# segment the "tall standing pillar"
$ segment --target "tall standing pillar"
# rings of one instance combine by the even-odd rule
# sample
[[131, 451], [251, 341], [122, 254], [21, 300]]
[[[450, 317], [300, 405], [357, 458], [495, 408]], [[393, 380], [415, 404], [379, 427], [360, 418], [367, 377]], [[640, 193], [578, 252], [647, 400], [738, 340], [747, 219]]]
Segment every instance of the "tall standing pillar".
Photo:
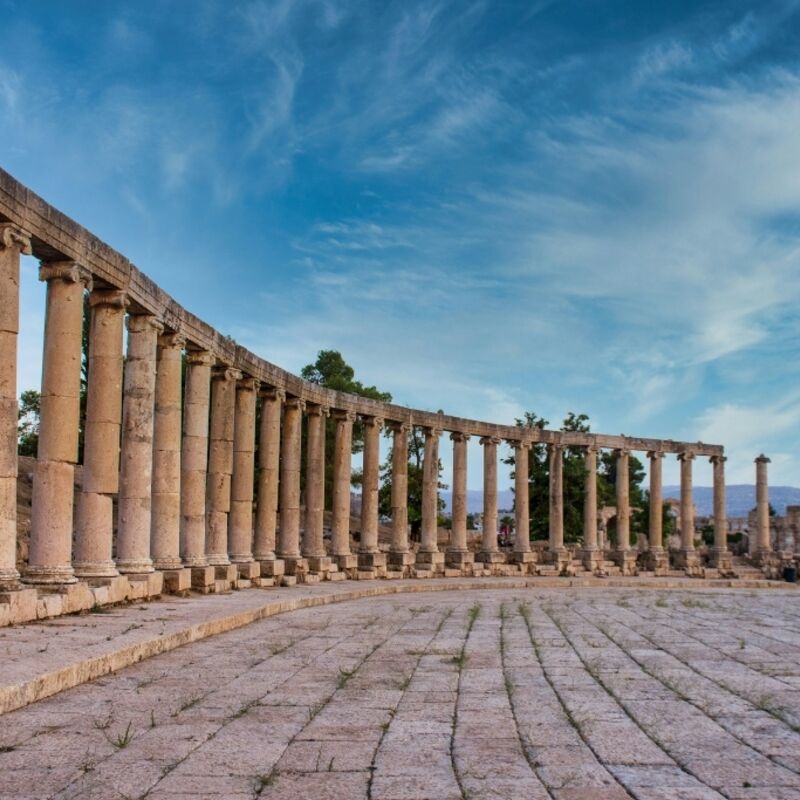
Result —
[[81, 493], [78, 499], [77, 524], [73, 567], [77, 576], [84, 578], [108, 578], [119, 575], [112, 557], [113, 529], [113, 496], [119, 491], [120, 435], [122, 412], [123, 346], [123, 329], [127, 299], [125, 293], [117, 290], [94, 289], [89, 296], [90, 316], [86, 412]]
[[497, 449], [500, 439], [492, 436], [485, 436], [480, 439], [483, 450], [483, 505], [482, 538], [480, 549], [476, 556], [476, 560], [485, 564], [490, 570], [493, 564], [504, 563], [506, 559], [504, 554], [499, 551], [497, 539], [497, 517], [498, 511], [497, 488]]
[[424, 448], [423, 475], [421, 519], [421, 539], [416, 558], [417, 569], [440, 571], [444, 563], [444, 554], [439, 552], [438, 545], [438, 490], [439, 468], [438, 443], [442, 431], [434, 428], [424, 428], [425, 441]]
[[616, 451], [616, 531], [617, 541], [614, 553], [614, 559], [620, 568], [623, 575], [635, 574], [638, 549], [632, 551], [630, 539], [630, 487], [629, 468], [630, 454], [627, 449], [623, 448]]
[[392, 533], [389, 562], [394, 569], [405, 573], [414, 560], [413, 554], [410, 552], [408, 532], [408, 437], [412, 427], [407, 423], [394, 422], [390, 424], [393, 434], [391, 477]]
[[243, 377], [241, 372], [226, 366], [219, 366], [212, 371], [211, 384], [211, 413], [209, 427], [209, 455], [206, 488], [206, 557], [208, 565], [216, 568], [216, 579], [235, 580], [238, 572], [231, 564], [228, 553], [228, 520], [231, 504], [231, 480], [233, 469], [233, 454], [235, 418], [236, 384]]
[[563, 490], [563, 446], [559, 444], [548, 444], [549, 462], [549, 555], [552, 562], [558, 567], [559, 571], [566, 569], [569, 563], [569, 554], [564, 545], [564, 513]]
[[231, 482], [231, 496], [228, 523], [228, 549], [231, 562], [237, 566], [240, 578], [250, 580], [260, 577], [260, 566], [255, 563], [253, 555], [253, 511], [255, 464], [255, 432], [256, 400], [260, 382], [247, 375], [236, 383], [233, 454], [233, 472]]
[[727, 523], [726, 500], [725, 467], [726, 457], [722, 455], [715, 455], [710, 458], [713, 467], [714, 543], [711, 553], [710, 563], [722, 572], [731, 572], [733, 567], [732, 558], [727, 546]]
[[331, 571], [331, 563], [325, 552], [323, 529], [324, 525], [325, 481], [325, 431], [329, 408], [318, 405], [309, 405], [307, 412], [307, 442], [305, 496], [305, 521], [302, 544], [302, 556], [308, 560], [309, 572], [326, 575]]
[[588, 446], [584, 453], [585, 485], [583, 517], [584, 547], [583, 552], [583, 564], [586, 569], [594, 572], [600, 568], [602, 559], [598, 543], [598, 533], [597, 524], [598, 520], [597, 497], [597, 448], [593, 446]]
[[181, 554], [184, 564], [192, 569], [192, 586], [204, 591], [213, 585], [214, 569], [208, 567], [205, 554], [205, 500], [208, 457], [208, 444], [211, 366], [215, 360], [209, 351], [187, 351], [186, 363], [185, 393], [183, 413], [183, 434], [181, 450], [181, 523], [180, 532]]
[[363, 418], [364, 431], [363, 470], [361, 520], [361, 535], [358, 556], [359, 570], [371, 571], [375, 576], [386, 571], [386, 554], [381, 552], [378, 545], [379, 503], [379, 440], [383, 419], [369, 416]]
[[470, 438], [467, 434], [460, 432], [452, 432], [450, 437], [453, 442], [453, 476], [450, 543], [446, 553], [446, 566], [461, 570], [470, 570], [474, 559], [467, 546], [467, 444]]
[[76, 582], [71, 562], [72, 552], [74, 469], [77, 460], [80, 407], [80, 376], [81, 368], [84, 289], [92, 285], [89, 273], [73, 261], [41, 264], [39, 278], [47, 283], [47, 290], [38, 453], [33, 483], [29, 561], [24, 580], [33, 584], [54, 585], [67, 584]]
[[663, 501], [662, 472], [663, 452], [656, 450], [647, 452], [650, 464], [649, 473], [649, 488], [648, 549], [646, 557], [646, 567], [658, 575], [667, 573], [669, 569], [669, 558], [663, 544]]
[[284, 561], [286, 573], [290, 576], [302, 576], [306, 573], [308, 565], [301, 555], [299, 534], [300, 526], [300, 481], [301, 459], [301, 430], [303, 411], [305, 407], [304, 401], [298, 398], [287, 398], [285, 405], [282, 438], [280, 470], [280, 525], [278, 535], [277, 555]]
[[127, 322], [128, 336], [123, 388], [123, 409], [117, 551], [117, 568], [122, 574], [142, 575], [154, 572], [154, 568], [150, 553], [152, 508], [151, 503], [152, 481], [155, 383], [157, 339], [163, 327], [154, 317], [147, 315], [130, 315]]
[[17, 428], [18, 416], [17, 393], [17, 346], [19, 323], [20, 258], [22, 254], [31, 255], [31, 244], [29, 235], [12, 224], [0, 223], [0, 295], [3, 299], [0, 309], [0, 592], [19, 588], [19, 573], [16, 568], [17, 508]]
[[521, 564], [534, 564], [536, 557], [531, 548], [530, 541], [530, 520], [529, 507], [530, 503], [529, 486], [529, 459], [530, 443], [519, 440], [512, 440], [508, 442], [514, 449], [514, 462], [515, 466], [514, 483], [515, 538], [513, 557], [515, 562]]
[[755, 558], [758, 563], [767, 564], [773, 560], [773, 553], [771, 544], [770, 527], [768, 477], [768, 470], [769, 458], [762, 454], [755, 459], [756, 469], [756, 541]]
[[276, 541], [281, 440], [281, 416], [285, 395], [283, 390], [275, 388], [268, 388], [261, 391], [261, 413], [259, 435], [257, 493], [254, 545], [254, 559], [261, 564], [261, 575], [268, 578], [278, 578], [284, 574], [284, 562], [275, 555]]
[[678, 454], [680, 465], [680, 510], [681, 548], [677, 558], [677, 565], [691, 574], [697, 574], [699, 570], [699, 559], [694, 545], [695, 525], [692, 480], [692, 463], [695, 457], [694, 453], [687, 451]]
[[354, 570], [359, 559], [351, 551], [350, 536], [352, 454], [352, 435], [355, 412], [337, 409], [331, 412], [335, 422], [333, 469], [332, 523], [331, 544], [331, 553], [340, 570]]

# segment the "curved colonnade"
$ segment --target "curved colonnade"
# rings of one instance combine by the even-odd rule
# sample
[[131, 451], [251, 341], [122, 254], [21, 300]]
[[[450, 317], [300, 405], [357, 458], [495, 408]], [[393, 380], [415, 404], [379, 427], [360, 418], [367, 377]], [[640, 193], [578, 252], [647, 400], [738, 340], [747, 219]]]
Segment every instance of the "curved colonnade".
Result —
[[[193, 589], [202, 591], [323, 579], [446, 575], [568, 573], [577, 567], [596, 573], [612, 560], [623, 575], [642, 568], [660, 575], [675, 567], [691, 575], [703, 574], [693, 537], [692, 466], [696, 457], [710, 458], [714, 474], [715, 538], [709, 566], [729, 574], [732, 562], [726, 544], [724, 450], [718, 445], [520, 428], [426, 412], [323, 389], [264, 361], [185, 310], [125, 258], [0, 170], [0, 430], [0, 591], [0, 623], [58, 614], [102, 603]], [[39, 278], [47, 284], [39, 446], [34, 476], [29, 561], [22, 577], [16, 571], [17, 391], [16, 379], [20, 256], [30, 253], [40, 260]], [[497, 444], [506, 441], [516, 455], [516, 530], [528, 530], [527, 457], [531, 444], [546, 443], [550, 459], [550, 538], [546, 552], [532, 552], [528, 537], [519, 537], [510, 557], [497, 549]], [[587, 472], [584, 548], [577, 555], [564, 546], [562, 468], [565, 447], [583, 447]], [[648, 550], [642, 553], [630, 544], [628, 466], [631, 451], [644, 451], [650, 459], [651, 518]], [[600, 449], [614, 450], [617, 460], [617, 546], [608, 554], [598, 548], [596, 493], [597, 454]], [[661, 459], [671, 453], [681, 461], [681, 549], [671, 566], [661, 537]], [[479, 552], [467, 549], [467, 439], [479, 437], [484, 454], [484, 531]], [[409, 543], [407, 519], [407, 446], [412, 426], [425, 435], [421, 541], [416, 548]], [[393, 434], [392, 535], [388, 553], [378, 543], [379, 437], [384, 427]], [[437, 541], [438, 452], [446, 431], [453, 445], [453, 519], [449, 544], [442, 552]], [[356, 551], [350, 549], [350, 489], [352, 428], [358, 418], [364, 427], [361, 535]], [[90, 313], [88, 371], [82, 481], [77, 501], [72, 500], [78, 449], [83, 297], [88, 290]], [[324, 542], [325, 419], [335, 419], [334, 467], [330, 546]], [[770, 549], [765, 459], [759, 459], [759, 551], [765, 559]], [[302, 426], [306, 428], [305, 504], [301, 505]], [[118, 503], [117, 531], [114, 535], [113, 504]], [[123, 325], [127, 325], [127, 349], [123, 359]]]

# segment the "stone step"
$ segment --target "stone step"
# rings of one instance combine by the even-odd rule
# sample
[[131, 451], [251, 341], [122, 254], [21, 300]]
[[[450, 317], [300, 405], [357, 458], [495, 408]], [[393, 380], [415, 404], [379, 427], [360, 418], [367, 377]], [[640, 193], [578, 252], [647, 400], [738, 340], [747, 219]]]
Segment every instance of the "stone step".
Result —
[[332, 581], [341, 581], [346, 580], [347, 576], [344, 572], [332, 571], [327, 573], [327, 580]]
[[281, 575], [281, 586], [291, 587], [297, 584], [297, 576]]

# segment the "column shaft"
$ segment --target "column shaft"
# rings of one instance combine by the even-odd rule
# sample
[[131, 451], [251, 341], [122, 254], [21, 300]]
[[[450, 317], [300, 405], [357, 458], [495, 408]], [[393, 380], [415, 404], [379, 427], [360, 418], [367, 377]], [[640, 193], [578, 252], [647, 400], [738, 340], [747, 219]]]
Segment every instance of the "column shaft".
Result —
[[616, 519], [617, 551], [624, 553], [630, 550], [630, 505], [629, 482], [629, 450], [618, 450], [616, 468]]
[[350, 511], [352, 460], [352, 434], [355, 412], [336, 410], [333, 414], [335, 421], [335, 433], [333, 471], [332, 525], [331, 551], [333, 556], [350, 556]]
[[235, 415], [236, 383], [243, 375], [237, 370], [222, 366], [213, 370], [211, 384], [211, 413], [209, 429], [209, 453], [206, 489], [206, 559], [209, 566], [226, 566], [230, 564], [228, 553], [228, 517], [231, 501], [231, 480], [233, 469], [233, 446]]
[[326, 407], [314, 405], [307, 408], [307, 442], [305, 496], [305, 521], [302, 552], [304, 558], [321, 558], [326, 556], [323, 537], [325, 484], [325, 423], [329, 412]]
[[441, 431], [426, 427], [425, 434], [421, 518], [421, 540], [418, 553], [438, 553], [438, 486], [439, 470], [438, 443]]
[[47, 282], [47, 292], [38, 453], [33, 485], [31, 530], [27, 582], [41, 584], [71, 583], [76, 580], [71, 563], [72, 549], [74, 466], [77, 460], [80, 407], [80, 381], [83, 315], [83, 291], [91, 282], [88, 273], [72, 261], [42, 264], [39, 278]]
[[727, 526], [726, 503], [725, 468], [726, 457], [722, 456], [713, 456], [711, 460], [713, 466], [714, 508], [714, 548], [718, 555], [727, 551]]
[[122, 409], [123, 355], [123, 329], [127, 300], [124, 293], [116, 290], [95, 290], [89, 295], [90, 317], [87, 392], [82, 485], [78, 503], [74, 570], [79, 577], [112, 577], [118, 574], [112, 555], [113, 533], [113, 496], [119, 491], [120, 437]]
[[205, 555], [205, 501], [208, 458], [209, 409], [210, 401], [210, 378], [213, 356], [208, 351], [189, 351], [187, 355], [181, 460], [181, 525], [180, 534], [182, 559], [187, 567], [204, 567], [207, 563]]
[[19, 319], [20, 254], [31, 254], [30, 237], [23, 231], [8, 223], [0, 223], [0, 296], [4, 299], [0, 307], [0, 591], [19, 588], [19, 575], [16, 566], [17, 514], [17, 429], [18, 415], [17, 392], [17, 359]]
[[694, 511], [692, 481], [692, 463], [695, 456], [691, 453], [685, 452], [678, 455], [680, 463], [680, 511], [681, 533], [681, 546], [683, 551], [690, 552], [695, 550], [694, 541]]
[[448, 550], [454, 553], [467, 553], [467, 443], [470, 437], [462, 432], [453, 432], [450, 437], [453, 442], [453, 475], [450, 544]]
[[124, 370], [123, 409], [117, 550], [117, 568], [121, 573], [142, 574], [155, 571], [150, 555], [152, 509], [151, 505], [153, 450], [155, 384], [157, 337], [164, 327], [153, 317], [144, 315], [128, 316], [127, 356]]
[[166, 333], [158, 338], [155, 393], [155, 410], [153, 440], [153, 473], [151, 527], [151, 551], [155, 569], [160, 570], [175, 570], [183, 567], [180, 555], [181, 489], [181, 435], [182, 369], [184, 338], [176, 333]]
[[591, 446], [586, 448], [584, 457], [585, 479], [584, 512], [583, 518], [584, 546], [585, 550], [592, 552], [598, 550], [597, 521], [597, 449]]
[[359, 553], [379, 553], [378, 540], [378, 520], [379, 510], [378, 506], [379, 488], [379, 444], [380, 430], [383, 424], [383, 420], [375, 417], [365, 417], [363, 421], [365, 436], [363, 456], [363, 473], [361, 519], [361, 535]]
[[564, 549], [564, 516], [563, 493], [563, 448], [560, 444], [548, 445], [550, 461], [549, 500], [549, 548], [551, 552], [560, 555]]
[[231, 562], [239, 565], [253, 562], [253, 504], [255, 469], [255, 431], [256, 399], [260, 382], [250, 377], [245, 377], [236, 384], [233, 454], [233, 471], [231, 483], [231, 505], [228, 523], [228, 549]]
[[649, 532], [648, 541], [650, 550], [655, 551], [663, 549], [663, 500], [662, 477], [662, 464], [663, 454], [659, 451], [650, 451], [648, 455], [650, 462], [649, 488], [650, 492], [649, 499]]
[[297, 560], [301, 557], [299, 544], [300, 500], [301, 427], [304, 402], [296, 398], [288, 398], [285, 403], [282, 437], [280, 473], [280, 526], [278, 536], [278, 554], [280, 558]]
[[392, 533], [391, 552], [396, 553], [405, 553], [409, 552], [408, 529], [408, 435], [412, 427], [406, 423], [396, 423], [392, 425], [393, 435], [392, 466], [391, 478], [392, 482], [391, 500], [392, 504]]
[[257, 506], [254, 551], [254, 558], [259, 561], [274, 561], [275, 557], [280, 460], [281, 412], [285, 394], [281, 389], [267, 389], [261, 393], [261, 415], [259, 436]]
[[757, 520], [756, 541], [756, 549], [759, 554], [772, 550], [770, 532], [769, 500], [768, 485], [768, 464], [771, 460], [762, 454], [755, 460], [756, 466], [756, 516]]

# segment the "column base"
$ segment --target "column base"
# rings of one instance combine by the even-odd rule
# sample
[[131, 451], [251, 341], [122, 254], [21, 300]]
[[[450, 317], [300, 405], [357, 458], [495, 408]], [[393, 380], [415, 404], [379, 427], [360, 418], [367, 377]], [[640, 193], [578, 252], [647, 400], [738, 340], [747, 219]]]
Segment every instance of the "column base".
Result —
[[358, 552], [358, 566], [359, 570], [377, 571], [381, 570], [385, 570], [387, 562], [387, 555], [382, 552]]
[[115, 563], [111, 560], [99, 562], [74, 562], [73, 569], [76, 576], [81, 579], [108, 578], [116, 577], [120, 575]]
[[638, 571], [637, 560], [639, 551], [634, 549], [621, 550], [617, 549], [612, 551], [611, 558], [620, 569], [622, 576], [629, 576], [636, 575]]
[[709, 565], [717, 569], [721, 573], [733, 573], [733, 567], [732, 554], [726, 549], [720, 549], [712, 546], [709, 553]]
[[51, 586], [53, 587], [64, 586], [77, 583], [78, 579], [75, 575], [71, 565], [50, 567], [30, 566], [25, 570], [22, 583], [39, 586]]
[[308, 556], [307, 559], [309, 572], [313, 574], [319, 574], [323, 576], [332, 571], [336, 571], [336, 566], [331, 558], [327, 556]]
[[231, 562], [226, 552], [225, 554], [206, 554], [206, 564], [209, 566], [229, 566]]
[[445, 565], [449, 568], [464, 570], [468, 568], [471, 572], [472, 566], [475, 560], [475, 554], [469, 551], [463, 550], [448, 550], [445, 554]]
[[18, 590], [21, 588], [20, 573], [14, 568], [9, 568], [4, 570], [0, 570], [0, 592], [8, 592]]
[[569, 551], [563, 547], [549, 548], [546, 552], [546, 558], [548, 563], [556, 567], [559, 573], [563, 575], [569, 573], [572, 565]]
[[117, 561], [117, 569], [120, 574], [132, 576], [149, 574], [155, 571], [152, 560], [148, 559], [122, 560]]
[[154, 558], [152, 563], [156, 571], [171, 571], [180, 570], [187, 566], [179, 557], [175, 556], [174, 557]]
[[204, 593], [209, 593], [213, 591], [215, 587], [215, 567], [209, 566], [191, 567], [191, 588]]
[[418, 568], [425, 570], [440, 571], [444, 568], [445, 558], [445, 554], [439, 551], [418, 551], [416, 554], [415, 563]]
[[163, 570], [164, 591], [169, 594], [181, 595], [190, 590], [192, 586], [192, 570], [187, 568]]
[[489, 551], [481, 550], [475, 554], [475, 561], [490, 565], [495, 564], [504, 564], [507, 560], [505, 554], [498, 551]]
[[358, 569], [358, 555], [350, 553], [343, 554], [336, 554], [332, 557], [340, 571], [348, 572]]
[[301, 577], [308, 573], [309, 569], [307, 559], [298, 556], [296, 557], [285, 557], [283, 558], [285, 570], [285, 575], [293, 577]]
[[164, 584], [163, 573], [154, 571], [153, 572], [127, 576], [130, 586], [130, 592], [129, 599], [134, 600], [142, 600], [158, 596], [162, 594], [164, 590]]
[[254, 561], [248, 561], [246, 562], [236, 562], [232, 565], [237, 569], [239, 579], [244, 580], [253, 580], [261, 577], [261, 568], [260, 564]]
[[584, 568], [592, 573], [596, 573], [602, 570], [603, 554], [601, 550], [597, 547], [585, 547], [581, 554], [581, 558]]
[[642, 566], [646, 571], [651, 571], [657, 576], [663, 576], [668, 574], [670, 568], [669, 557], [668, 553], [661, 547], [652, 547], [639, 554], [639, 559]]
[[259, 560], [255, 562], [260, 565], [260, 576], [265, 577], [280, 578], [285, 573], [285, 565], [282, 559], [273, 558], [269, 559]]
[[415, 562], [415, 554], [409, 550], [404, 551], [391, 551], [387, 554], [388, 558], [388, 564], [393, 567], [400, 568], [413, 565]]
[[702, 572], [699, 555], [696, 550], [683, 548], [673, 554], [672, 560], [676, 569], [683, 570], [690, 576], [700, 576]]

